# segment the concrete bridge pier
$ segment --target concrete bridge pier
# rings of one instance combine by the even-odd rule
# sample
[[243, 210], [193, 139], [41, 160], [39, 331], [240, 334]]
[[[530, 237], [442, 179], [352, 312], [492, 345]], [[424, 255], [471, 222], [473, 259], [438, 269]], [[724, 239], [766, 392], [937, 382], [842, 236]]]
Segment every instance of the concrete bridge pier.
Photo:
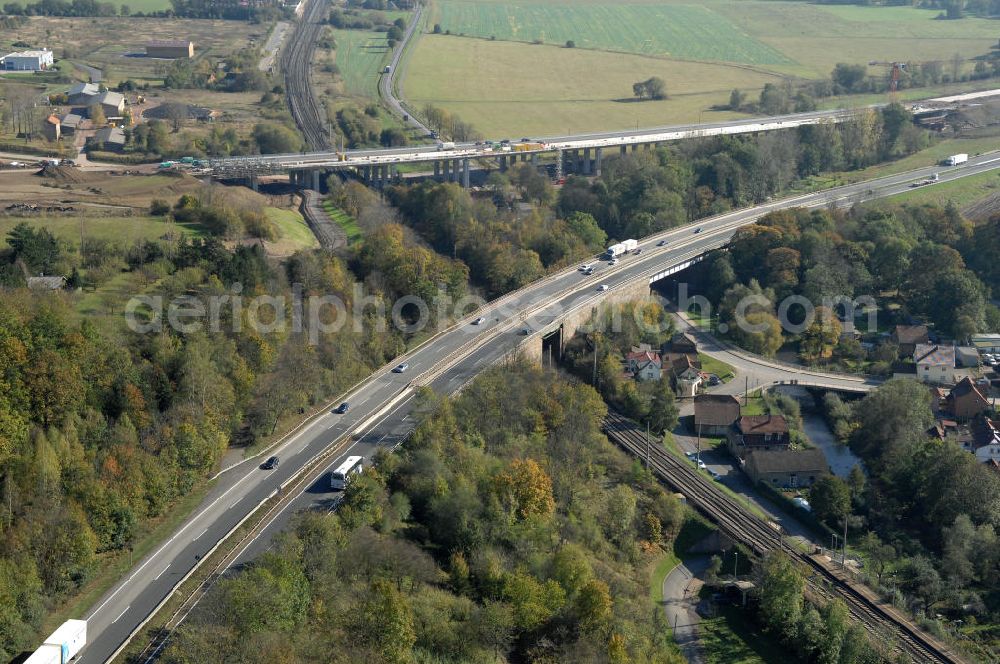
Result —
[[433, 175], [435, 179], [441, 178], [440, 177], [440, 162], [434, 160], [433, 165]]
[[634, 153], [638, 150], [639, 145], [635, 143], [634, 142], [631, 146], [631, 152]]
[[449, 181], [449, 163], [446, 159], [440, 162], [441, 170], [441, 176], [443, 181], [445, 182]]
[[317, 192], [320, 192], [321, 186], [321, 181], [320, 172], [318, 169], [312, 171], [312, 189]]
[[465, 157], [462, 161], [462, 185], [465, 189], [470, 187], [470, 159]]
[[601, 175], [602, 167], [602, 153], [603, 149], [600, 147], [596, 147], [594, 151], [594, 164], [593, 171], [594, 175], [599, 176]]
[[460, 182], [462, 176], [461, 172], [462, 166], [462, 159], [455, 159], [452, 164], [453, 178], [453, 182]]
[[624, 157], [627, 153], [627, 146], [625, 145], [621, 145], [620, 148], [620, 156]]
[[584, 148], [582, 154], [582, 173], [585, 175], [590, 175], [591, 171], [591, 152], [589, 148]]
[[532, 166], [537, 168], [538, 164], [538, 153], [532, 153], [530, 156], [530, 162]]

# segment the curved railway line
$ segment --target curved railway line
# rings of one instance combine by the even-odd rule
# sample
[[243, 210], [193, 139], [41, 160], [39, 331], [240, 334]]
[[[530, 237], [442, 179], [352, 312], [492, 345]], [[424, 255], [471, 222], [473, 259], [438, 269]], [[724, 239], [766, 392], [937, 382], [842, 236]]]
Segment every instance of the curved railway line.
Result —
[[638, 458], [648, 458], [650, 468], [671, 486], [683, 494], [690, 503], [717, 524], [724, 533], [747, 546], [758, 556], [773, 550], [783, 550], [810, 569], [810, 575], [807, 581], [807, 593], [824, 598], [837, 597], [844, 601], [853, 619], [861, 623], [870, 634], [893, 641], [895, 646], [917, 662], [964, 664], [965, 660], [946, 646], [917, 628], [900, 613], [877, 598], [867, 589], [827, 566], [819, 557], [803, 553], [784, 543], [779, 526], [761, 519], [717, 488], [691, 465], [676, 458], [655, 442], [649, 441], [636, 423], [611, 411], [604, 421], [604, 430], [610, 439]]
[[329, 0], [308, 0], [302, 17], [291, 34], [287, 46], [280, 55], [279, 62], [284, 77], [286, 92], [292, 116], [304, 137], [310, 150], [322, 151], [329, 148], [326, 132], [325, 113], [314, 96], [310, 79], [311, 66], [316, 44], [320, 35], [329, 5]]

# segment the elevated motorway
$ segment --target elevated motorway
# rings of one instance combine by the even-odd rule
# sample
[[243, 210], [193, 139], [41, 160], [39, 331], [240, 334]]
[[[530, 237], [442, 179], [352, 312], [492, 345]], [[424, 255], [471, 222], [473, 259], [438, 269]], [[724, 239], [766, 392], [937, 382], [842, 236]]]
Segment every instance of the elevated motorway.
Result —
[[[470, 161], [483, 159], [498, 160], [502, 168], [515, 159], [536, 159], [539, 154], [558, 154], [557, 169], [566, 164], [572, 169], [583, 174], [600, 173], [604, 151], [617, 149], [623, 154], [640, 146], [693, 138], [763, 132], [826, 123], [841, 123], [854, 117], [859, 109], [835, 109], [720, 122], [683, 124], [633, 130], [589, 133], [536, 138], [528, 142], [531, 147], [518, 145], [516, 140], [508, 149], [525, 148], [515, 151], [505, 151], [484, 143], [462, 142], [444, 151], [436, 145], [338, 151], [322, 150], [313, 152], [226, 158], [210, 160], [210, 169], [216, 177], [241, 177], [293, 171], [353, 169], [370, 181], [385, 182], [396, 165], [417, 163], [434, 163], [438, 175], [442, 174], [438, 168], [467, 184]], [[912, 108], [918, 112], [940, 111], [956, 108], [960, 104], [1000, 95], [998, 89], [913, 102]], [[316, 6], [324, 0], [311, 0], [311, 6]], [[883, 103], [864, 108], [882, 108]]]
[[[259, 459], [247, 461], [221, 473], [206, 499], [164, 544], [136, 564], [135, 568], [99, 601], [87, 617], [91, 642], [78, 659], [81, 664], [95, 664], [110, 660], [208, 553], [267, 498], [292, 480], [309, 460], [325, 453], [322, 477], [299, 492], [288, 509], [282, 511], [263, 535], [247, 543], [244, 561], [267, 546], [267, 537], [282, 525], [296, 509], [334, 500], [335, 494], [329, 491], [328, 472], [350, 454], [371, 457], [378, 449], [392, 449], [413, 426], [414, 393], [423, 384], [442, 394], [452, 394], [483, 370], [521, 345], [537, 343], [540, 333], [562, 317], [591, 309], [637, 284], [648, 285], [657, 275], [727, 243], [735, 231], [771, 211], [787, 208], [846, 205], [899, 193], [936, 171], [943, 182], [1000, 168], [1000, 153], [989, 153], [947, 170], [926, 168], [812, 194], [794, 197], [706, 219], [641, 240], [642, 254], [627, 257], [614, 267], [602, 262], [593, 276], [583, 276], [574, 265], [492, 302], [479, 311], [435, 335], [403, 356], [410, 369], [398, 375], [385, 366], [334, 402], [346, 400], [353, 404], [348, 414], [334, 415], [326, 408], [285, 439], [278, 449], [267, 452], [281, 456], [280, 468], [270, 471], [259, 469]], [[812, 384], [839, 389], [865, 388], [865, 379], [800, 369], [786, 374]], [[472, 325], [473, 315], [485, 318], [483, 325]], [[336, 455], [327, 451], [334, 445], [339, 446]]]

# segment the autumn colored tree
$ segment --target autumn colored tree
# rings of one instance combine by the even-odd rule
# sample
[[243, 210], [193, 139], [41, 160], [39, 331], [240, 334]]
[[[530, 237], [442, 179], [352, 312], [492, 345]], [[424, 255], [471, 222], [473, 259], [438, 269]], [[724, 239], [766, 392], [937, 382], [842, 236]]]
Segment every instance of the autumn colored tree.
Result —
[[511, 462], [509, 469], [498, 473], [494, 480], [494, 491], [507, 513], [516, 519], [521, 520], [537, 516], [548, 516], [554, 511], [555, 504], [552, 492], [552, 482], [548, 475], [534, 459], [516, 459]]

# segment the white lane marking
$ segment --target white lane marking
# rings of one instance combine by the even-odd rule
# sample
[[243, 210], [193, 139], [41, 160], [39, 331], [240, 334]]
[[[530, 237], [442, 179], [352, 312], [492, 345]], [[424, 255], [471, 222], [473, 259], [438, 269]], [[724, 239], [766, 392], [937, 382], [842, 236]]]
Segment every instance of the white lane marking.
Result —
[[113, 625], [119, 619], [129, 610], [130, 606], [127, 606], [112, 622]]
[[194, 537], [192, 541], [196, 541], [198, 539], [207, 532], [207, 528], [205, 529], [195, 537]]
[[160, 573], [156, 575], [153, 580], [158, 580], [163, 573], [167, 571], [168, 568], [169, 570], [170, 565], [168, 564]]
[[87, 620], [91, 620], [124, 588], [130, 584], [137, 574], [158, 557], [171, 543], [200, 518], [206, 514], [221, 500], [230, 492], [248, 479], [260, 476], [255, 472], [250, 472], [239, 480], [200, 512], [189, 520], [154, 553], [130, 575], [128, 579], [118, 585], [111, 595], [87, 616]]
[[[236, 556], [231, 559], [234, 561], [238, 561], [255, 541], [269, 529], [270, 525], [277, 521], [281, 514], [296, 502], [297, 498], [304, 494], [309, 486], [304, 486], [298, 493], [294, 499], [289, 501], [281, 510], [273, 516], [268, 524], [259, 531], [257, 535], [248, 541]], [[361, 439], [354, 442], [345, 450], [336, 456], [332, 462], [323, 471], [323, 473], [335, 468], [342, 462], [357, 445], [361, 444]], [[392, 408], [389, 412], [384, 414], [381, 419], [384, 420], [389, 418], [402, 407], [414, 399], [412, 394], [406, 398]], [[383, 440], [391, 434], [387, 432], [376, 441], [373, 446], [377, 446]]]
[[237, 506], [242, 500], [242, 498], [241, 498], [230, 505], [229, 509], [231, 509]]

